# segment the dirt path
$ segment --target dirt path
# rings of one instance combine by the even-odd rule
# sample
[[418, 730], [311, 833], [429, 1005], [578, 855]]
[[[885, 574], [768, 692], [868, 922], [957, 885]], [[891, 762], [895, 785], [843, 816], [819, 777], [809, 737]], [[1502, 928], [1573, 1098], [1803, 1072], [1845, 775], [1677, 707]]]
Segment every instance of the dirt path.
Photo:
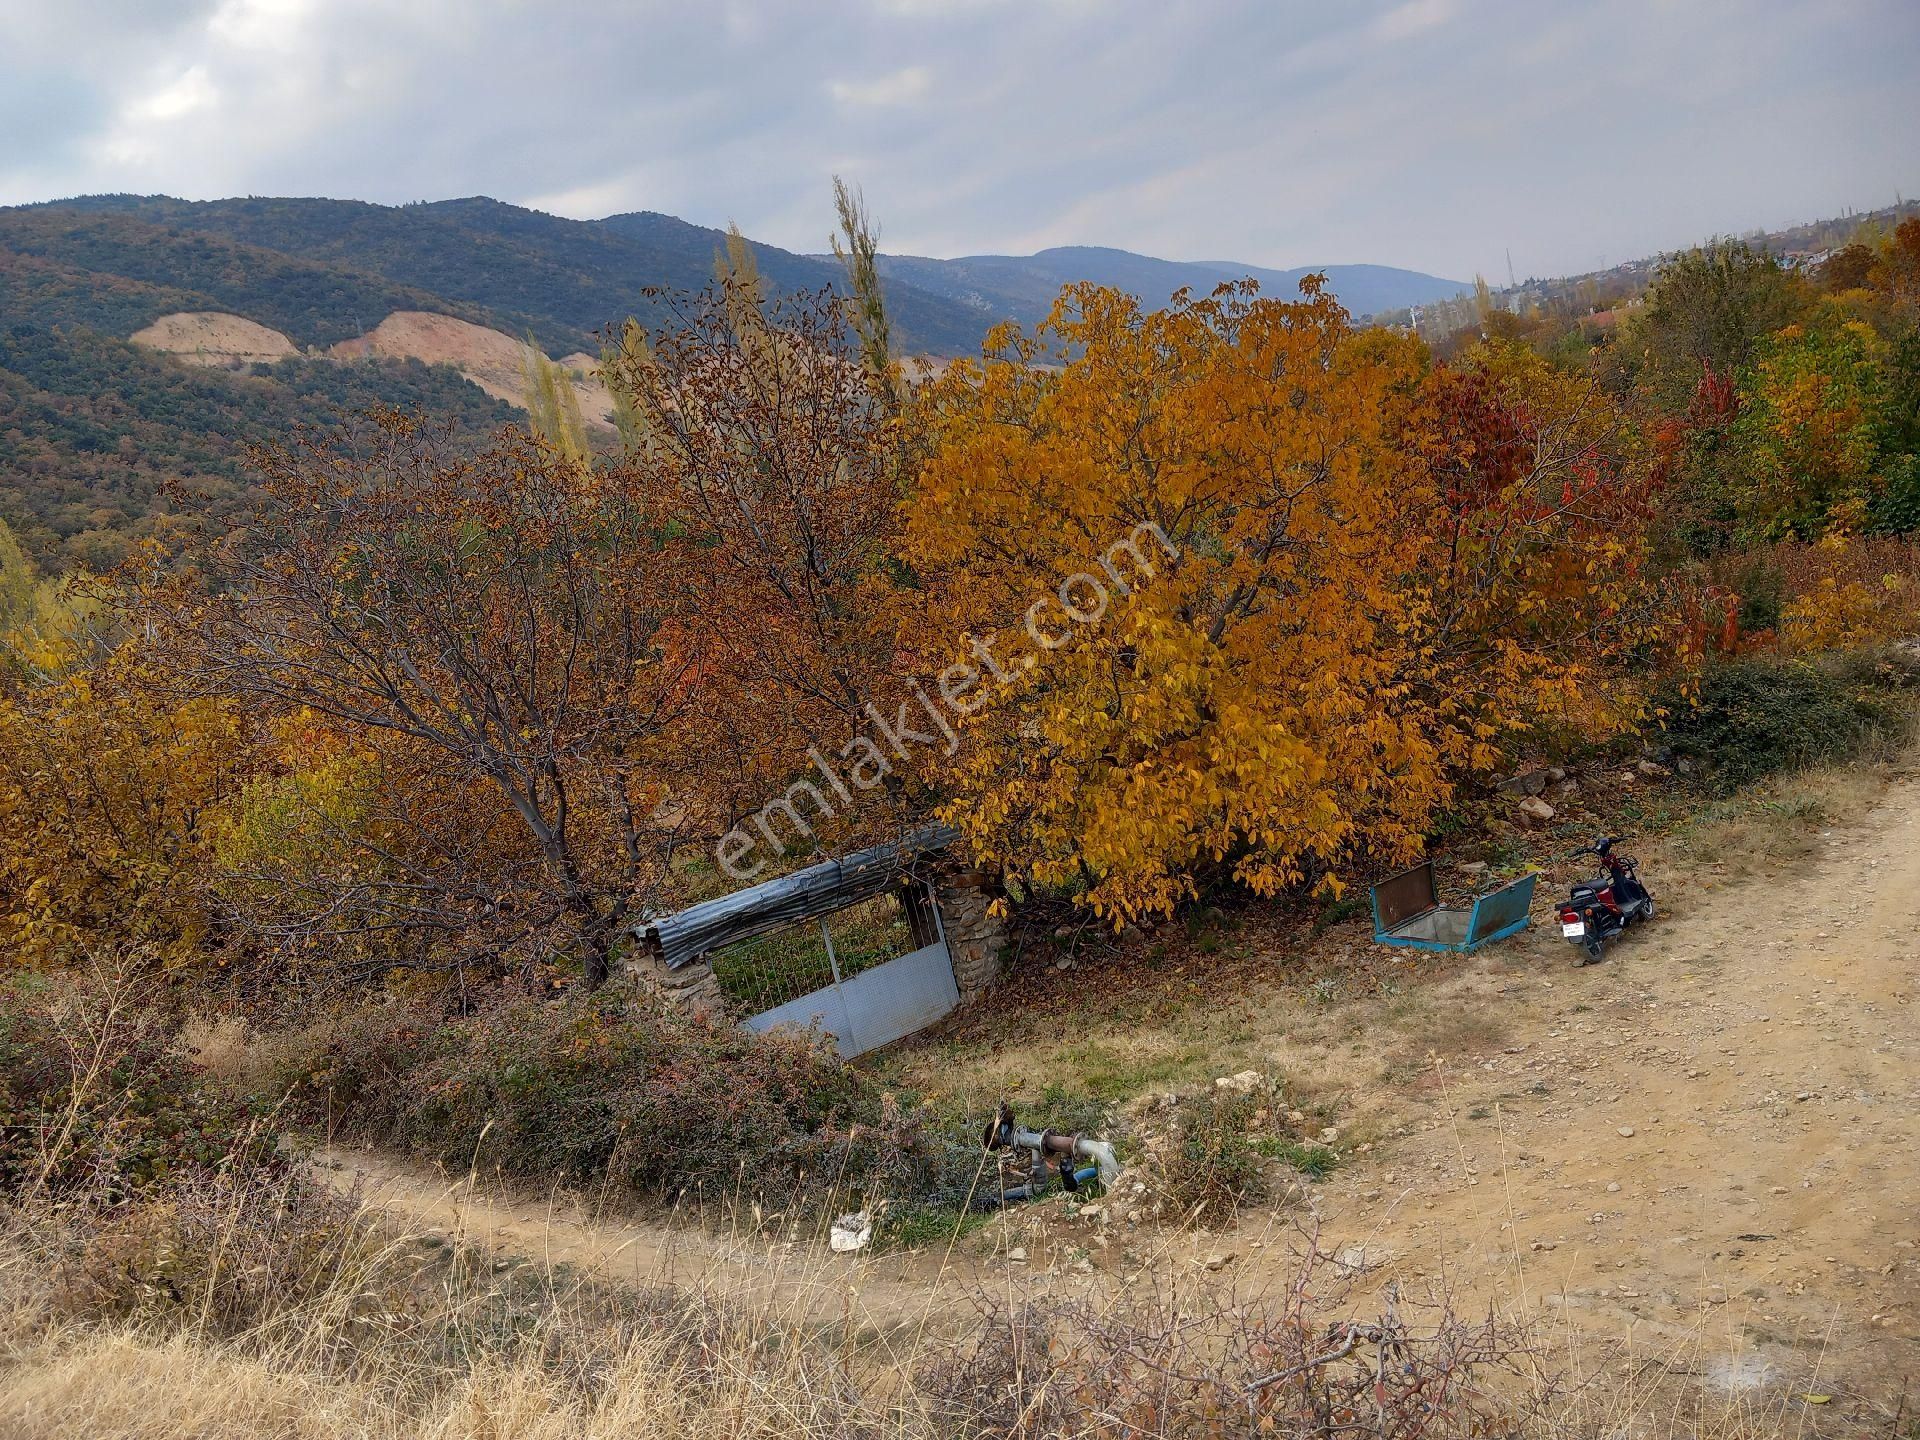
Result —
[[810, 1326], [849, 1325], [855, 1330], [886, 1336], [916, 1333], [940, 1323], [943, 1287], [968, 1288], [981, 1279], [977, 1260], [965, 1252], [881, 1256], [836, 1254], [820, 1243], [771, 1241], [755, 1236], [715, 1234], [690, 1223], [666, 1223], [600, 1213], [572, 1197], [511, 1196], [503, 1186], [480, 1186], [473, 1175], [449, 1176], [421, 1164], [354, 1147], [328, 1146], [315, 1153], [316, 1168], [332, 1185], [392, 1214], [401, 1224], [555, 1267], [563, 1266], [640, 1286], [671, 1284], [733, 1301], [774, 1318], [792, 1318]]
[[1724, 1391], [1831, 1393], [1831, 1407], [1897, 1395], [1908, 1376], [1920, 1381], [1920, 966], [1920, 781], [1907, 777], [1858, 825], [1826, 833], [1819, 854], [1797, 872], [1712, 890], [1666, 886], [1665, 916], [1598, 966], [1575, 970], [1551, 929], [1536, 928], [1508, 960], [1519, 1004], [1499, 1053], [1437, 1075], [1427, 1128], [1346, 1173], [1320, 1197], [1329, 1233], [1390, 1258], [1379, 1274], [1417, 1283], [1446, 1276], [1471, 1294], [1563, 1316], [1572, 1331], [1630, 1341], [1640, 1357]]
[[[1535, 931], [1480, 960], [1504, 1004], [1499, 1051], [1429, 1071], [1413, 1132], [1379, 1143], [1316, 1192], [1325, 1250], [1365, 1247], [1371, 1284], [1451, 1288], [1458, 1298], [1548, 1322], [1576, 1363], [1682, 1379], [1709, 1392], [1799, 1406], [1805, 1393], [1831, 1395], [1814, 1420], [1876, 1422], [1920, 1363], [1920, 1046], [1913, 1000], [1920, 987], [1920, 780], [1905, 778], [1858, 824], [1834, 829], [1796, 872], [1709, 889], [1651, 872], [1664, 917], [1592, 968], [1579, 969], [1538, 906]], [[942, 1324], [981, 1283], [1110, 1291], [1157, 1267], [1254, 1294], [1291, 1273], [1280, 1233], [1299, 1208], [1251, 1213], [1226, 1237], [1087, 1226], [1034, 1246], [1030, 1264], [1010, 1264], [994, 1232], [957, 1252], [868, 1259], [595, 1216], [574, 1207], [509, 1201], [387, 1160], [343, 1150], [336, 1171], [412, 1221], [533, 1257], [600, 1268], [619, 1278], [701, 1284], [791, 1307], [811, 1321], [850, 1319], [884, 1334]], [[1225, 1264], [1210, 1278], [1198, 1267], [1208, 1253]]]

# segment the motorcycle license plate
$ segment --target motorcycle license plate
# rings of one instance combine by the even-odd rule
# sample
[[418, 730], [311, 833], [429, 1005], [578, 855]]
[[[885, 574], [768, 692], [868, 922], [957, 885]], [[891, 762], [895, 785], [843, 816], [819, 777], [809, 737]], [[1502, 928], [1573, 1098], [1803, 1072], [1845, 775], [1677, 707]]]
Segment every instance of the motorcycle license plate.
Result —
[[1586, 924], [1581, 921], [1562, 921], [1563, 937], [1570, 939], [1583, 939], [1586, 934]]

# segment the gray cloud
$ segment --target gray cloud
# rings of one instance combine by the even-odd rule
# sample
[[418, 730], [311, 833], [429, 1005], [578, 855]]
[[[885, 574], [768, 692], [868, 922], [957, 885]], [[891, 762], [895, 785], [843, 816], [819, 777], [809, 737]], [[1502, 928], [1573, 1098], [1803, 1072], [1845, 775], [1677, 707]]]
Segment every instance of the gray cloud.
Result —
[[1507, 246], [1522, 274], [1572, 271], [1721, 232], [1890, 201], [1895, 187], [1920, 184], [1912, 77], [1920, 57], [1920, 9], [1907, 0], [1569, 0], [1290, 0], [1165, 4], [1158, 0], [545, 0], [13, 0], [0, 9], [0, 202], [105, 190], [338, 195], [392, 202], [480, 193], [580, 216], [653, 208], [805, 250], [825, 248], [830, 174], [858, 179], [883, 223], [888, 248], [939, 255], [1081, 242], [1272, 265], [1376, 260], [1456, 275], [1503, 272]]

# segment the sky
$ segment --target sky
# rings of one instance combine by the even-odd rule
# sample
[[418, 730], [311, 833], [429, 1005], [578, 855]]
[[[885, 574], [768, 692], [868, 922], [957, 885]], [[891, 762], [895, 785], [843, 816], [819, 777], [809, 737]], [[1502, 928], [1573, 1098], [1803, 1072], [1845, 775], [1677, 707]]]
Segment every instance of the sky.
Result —
[[115, 190], [183, 196], [320, 195], [395, 203], [482, 194], [576, 218], [654, 209], [803, 252], [827, 248], [833, 174], [861, 185], [888, 251], [941, 256], [1099, 243], [1177, 259], [1223, 259], [1276, 267], [1373, 261], [1460, 278], [1549, 275], [1580, 272], [1723, 234], [1877, 207], [1920, 191], [1920, 2], [1908, 0], [867, 0], [0, 0], [0, 204]]

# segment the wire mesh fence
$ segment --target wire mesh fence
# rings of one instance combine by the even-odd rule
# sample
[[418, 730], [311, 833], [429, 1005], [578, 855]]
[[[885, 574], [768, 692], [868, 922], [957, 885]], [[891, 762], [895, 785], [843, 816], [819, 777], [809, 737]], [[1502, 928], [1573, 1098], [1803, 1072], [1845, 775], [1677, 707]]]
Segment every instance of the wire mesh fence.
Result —
[[741, 1017], [752, 1017], [844, 980], [931, 943], [938, 935], [930, 901], [921, 887], [915, 887], [874, 896], [820, 920], [809, 920], [724, 947], [711, 956], [714, 974], [730, 1007]]
[[833, 984], [835, 977], [824, 931], [816, 919], [731, 944], [712, 955], [713, 973], [730, 1008], [740, 1017], [751, 1017]]
[[825, 923], [842, 981], [917, 948], [904, 904], [898, 892], [886, 892], [826, 917]]

